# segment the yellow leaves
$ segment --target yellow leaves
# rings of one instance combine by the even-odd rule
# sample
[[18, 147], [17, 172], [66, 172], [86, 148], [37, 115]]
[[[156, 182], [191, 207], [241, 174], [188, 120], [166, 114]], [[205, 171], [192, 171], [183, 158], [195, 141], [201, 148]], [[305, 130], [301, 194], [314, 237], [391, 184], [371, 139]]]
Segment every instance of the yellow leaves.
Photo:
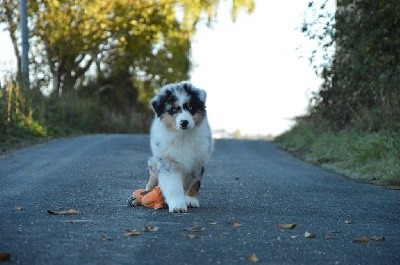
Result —
[[101, 30], [105, 30], [107, 28], [107, 24], [103, 22], [104, 23], [100, 23], [100, 28]]
[[233, 20], [235, 21], [240, 10], [243, 10], [249, 13], [251, 13], [254, 11], [255, 7], [255, 1], [253, 0], [233, 0], [232, 17]]
[[59, 8], [60, 4], [58, 0], [52, 0], [53, 5], [55, 8]]

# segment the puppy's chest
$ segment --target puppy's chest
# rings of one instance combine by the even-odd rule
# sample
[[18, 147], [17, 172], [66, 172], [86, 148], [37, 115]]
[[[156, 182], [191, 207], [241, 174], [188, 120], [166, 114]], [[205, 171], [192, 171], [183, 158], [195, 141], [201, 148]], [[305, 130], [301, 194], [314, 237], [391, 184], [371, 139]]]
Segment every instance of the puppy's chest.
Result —
[[170, 140], [156, 142], [156, 155], [162, 157], [168, 157], [173, 158], [176, 162], [181, 163], [189, 163], [191, 164], [204, 163], [208, 156], [207, 143], [200, 141], [197, 139], [168, 139]]

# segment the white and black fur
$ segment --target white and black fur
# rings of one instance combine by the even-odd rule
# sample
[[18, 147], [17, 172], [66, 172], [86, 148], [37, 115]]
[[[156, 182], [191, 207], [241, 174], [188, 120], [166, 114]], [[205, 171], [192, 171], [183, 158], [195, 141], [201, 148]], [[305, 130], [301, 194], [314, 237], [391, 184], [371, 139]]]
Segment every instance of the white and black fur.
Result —
[[182, 82], [180, 83], [167, 85], [161, 88], [159, 92], [151, 101], [151, 105], [155, 113], [155, 117], [151, 127], [150, 136], [152, 156], [149, 160], [150, 178], [145, 190], [150, 190], [159, 185], [169, 207], [169, 212], [187, 212], [187, 207], [199, 207], [199, 201], [197, 197], [198, 191], [201, 185], [201, 179], [204, 172], [204, 166], [210, 155], [212, 148], [212, 140], [210, 127], [207, 119], [205, 101], [206, 103], [206, 92], [193, 86], [190, 82]]

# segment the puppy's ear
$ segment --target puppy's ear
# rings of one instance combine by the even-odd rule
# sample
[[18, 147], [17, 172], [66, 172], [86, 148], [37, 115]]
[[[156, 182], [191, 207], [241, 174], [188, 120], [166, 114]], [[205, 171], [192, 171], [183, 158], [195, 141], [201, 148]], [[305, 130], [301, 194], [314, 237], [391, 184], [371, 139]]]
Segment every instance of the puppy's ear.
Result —
[[207, 95], [206, 91], [202, 89], [198, 89], [198, 91], [197, 91], [199, 99], [204, 103], [206, 102], [206, 99]]
[[204, 104], [205, 104], [207, 95], [205, 90], [198, 88], [197, 88], [194, 86], [188, 81], [181, 82], [182, 85], [184, 90], [190, 95], [191, 95], [195, 94], [198, 99]]
[[155, 113], [156, 113], [157, 117], [160, 117], [164, 111], [165, 103], [166, 103], [166, 99], [165, 95], [158, 95], [153, 98], [150, 102]]

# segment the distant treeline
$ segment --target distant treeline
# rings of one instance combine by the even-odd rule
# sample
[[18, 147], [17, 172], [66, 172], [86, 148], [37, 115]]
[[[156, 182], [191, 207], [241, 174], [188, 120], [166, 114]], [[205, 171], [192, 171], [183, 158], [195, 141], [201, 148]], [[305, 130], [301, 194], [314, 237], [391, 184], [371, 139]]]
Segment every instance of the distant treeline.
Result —
[[[211, 25], [216, 17], [219, 0], [203, 1], [169, 0], [156, 1], [152, 0], [43, 0], [29, 1], [28, 8], [30, 56], [30, 89], [24, 92], [17, 84], [21, 78], [20, 17], [19, 0], [1, 0], [0, 5], [0, 21], [6, 28], [10, 34], [18, 64], [17, 76], [10, 76], [0, 87], [0, 134], [8, 136], [22, 132], [40, 134], [38, 135], [68, 133], [74, 131], [87, 133], [94, 132], [144, 132], [148, 128], [150, 113], [147, 102], [154, 94], [156, 89], [167, 83], [175, 82], [188, 79], [192, 64], [190, 55], [191, 43], [198, 23], [203, 21]], [[232, 0], [231, 18], [235, 19], [240, 9], [250, 13], [255, 9], [254, 0]]]

